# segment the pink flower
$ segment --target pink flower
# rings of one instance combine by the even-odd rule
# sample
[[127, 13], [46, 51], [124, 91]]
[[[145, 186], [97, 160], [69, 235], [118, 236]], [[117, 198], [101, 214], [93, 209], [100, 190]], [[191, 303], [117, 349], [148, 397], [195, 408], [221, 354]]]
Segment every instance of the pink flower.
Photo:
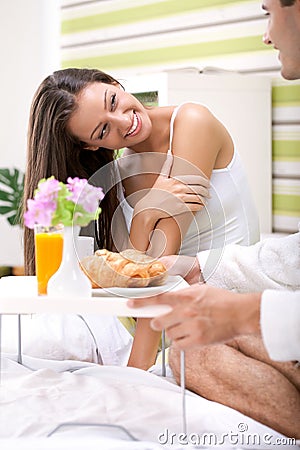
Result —
[[35, 199], [43, 202], [54, 201], [57, 199], [58, 193], [61, 188], [59, 181], [54, 178], [51, 177], [46, 180], [41, 180], [38, 185], [38, 189], [35, 195]]
[[27, 204], [27, 210], [24, 215], [24, 223], [27, 227], [32, 229], [34, 228], [34, 224], [38, 223], [44, 226], [51, 226], [52, 216], [56, 208], [56, 202], [51, 201], [47, 202], [36, 200], [28, 199]]
[[99, 202], [103, 199], [104, 195], [102, 188], [93, 186], [89, 184], [86, 179], [81, 179], [77, 178], [77, 177], [73, 179], [69, 177], [66, 182], [68, 182], [67, 187], [71, 194], [68, 198], [68, 200], [72, 200], [75, 204], [77, 203], [83, 207], [86, 211], [92, 213], [96, 211], [99, 205]]
[[87, 179], [80, 179], [77, 177], [73, 178], [73, 180], [70, 176], [67, 180], [67, 187], [71, 194], [68, 196], [68, 200], [72, 201], [76, 204], [83, 190], [87, 183]]
[[40, 180], [33, 199], [27, 200], [27, 210], [24, 215], [24, 224], [29, 228], [34, 228], [34, 224], [40, 224], [46, 226], [54, 225], [60, 223], [66, 226], [78, 225], [85, 226], [92, 220], [96, 220], [100, 213], [99, 202], [103, 199], [104, 195], [102, 188], [90, 185], [86, 179], [73, 178], [67, 178], [68, 185], [58, 181], [53, 176], [49, 178]]

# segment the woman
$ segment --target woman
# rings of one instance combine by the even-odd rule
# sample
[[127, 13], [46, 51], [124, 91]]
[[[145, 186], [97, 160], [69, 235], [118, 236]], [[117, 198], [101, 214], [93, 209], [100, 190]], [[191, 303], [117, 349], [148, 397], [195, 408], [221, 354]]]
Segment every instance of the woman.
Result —
[[[131, 245], [143, 251], [149, 250], [156, 256], [178, 253], [194, 254], [202, 248], [220, 247], [222, 243], [237, 243], [248, 245], [258, 240], [258, 221], [239, 158], [229, 134], [223, 125], [202, 105], [190, 103], [184, 104], [177, 108], [173, 106], [145, 108], [134, 96], [125, 92], [116, 80], [100, 71], [85, 69], [65, 69], [47, 77], [39, 88], [33, 101], [29, 130], [28, 159], [24, 197], [25, 201], [31, 197], [39, 179], [53, 175], [63, 181], [69, 176], [90, 177], [101, 168], [100, 174], [108, 173], [109, 189], [104, 187], [106, 194], [101, 206], [102, 210], [98, 225], [98, 244], [100, 248], [119, 249], [119, 244], [115, 245], [114, 217], [120, 202], [129, 226]], [[213, 181], [211, 197], [206, 208], [192, 216], [203, 207], [195, 198], [194, 188], [188, 192], [191, 196], [189, 200], [182, 196], [188, 207], [175, 217], [165, 208], [155, 209], [155, 201], [165, 203], [160, 195], [153, 198], [153, 185], [159, 189], [170, 179], [158, 176], [169, 152], [174, 156], [170, 176], [175, 177], [196, 176], [202, 173]], [[146, 369], [154, 362], [159, 337], [141, 320], [137, 329], [129, 364]], [[25, 229], [25, 261], [27, 273], [32, 273], [34, 257], [33, 239]], [[126, 199], [122, 198], [116, 179], [115, 164], [111, 164], [114, 158], [114, 150], [125, 148], [119, 169]], [[187, 241], [181, 238], [187, 233]], [[147, 211], [147, 204], [152, 208]], [[135, 343], [142, 343], [141, 347]]]

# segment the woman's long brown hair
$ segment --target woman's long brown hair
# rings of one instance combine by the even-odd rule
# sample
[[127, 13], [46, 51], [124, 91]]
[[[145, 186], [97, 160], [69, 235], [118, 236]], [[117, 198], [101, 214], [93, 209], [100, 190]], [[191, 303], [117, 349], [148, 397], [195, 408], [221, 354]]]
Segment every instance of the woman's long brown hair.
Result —
[[[34, 96], [31, 108], [28, 133], [27, 161], [26, 165], [23, 204], [23, 211], [25, 210], [28, 199], [33, 198], [34, 192], [40, 179], [52, 176], [61, 181], [65, 182], [68, 177], [90, 178], [97, 170], [113, 161], [115, 153], [111, 150], [100, 148], [94, 152], [84, 149], [85, 144], [72, 137], [68, 131], [67, 124], [72, 113], [76, 110], [78, 94], [89, 84], [95, 82], [103, 82], [109, 84], [116, 84], [117, 80], [97, 69], [79, 69], [71, 68], [63, 70], [56, 71], [42, 82]], [[97, 242], [100, 248], [112, 249], [113, 245], [110, 230], [111, 219], [118, 204], [116, 192], [116, 187], [112, 187], [106, 194], [101, 204], [102, 212], [99, 217]], [[25, 227], [24, 232], [24, 262], [26, 275], [33, 275], [35, 271], [34, 248], [34, 236], [33, 231]], [[113, 163], [108, 166], [112, 170]]]

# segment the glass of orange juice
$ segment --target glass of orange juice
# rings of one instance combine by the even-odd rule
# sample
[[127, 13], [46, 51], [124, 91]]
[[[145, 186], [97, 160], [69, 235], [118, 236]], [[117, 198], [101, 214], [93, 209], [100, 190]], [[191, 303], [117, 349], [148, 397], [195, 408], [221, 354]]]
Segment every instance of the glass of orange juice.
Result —
[[61, 263], [63, 247], [63, 231], [64, 227], [60, 224], [55, 226], [51, 226], [47, 227], [42, 225], [37, 224], [34, 229], [35, 241], [35, 260], [38, 289], [38, 295], [47, 295], [47, 285], [50, 278], [58, 269]]

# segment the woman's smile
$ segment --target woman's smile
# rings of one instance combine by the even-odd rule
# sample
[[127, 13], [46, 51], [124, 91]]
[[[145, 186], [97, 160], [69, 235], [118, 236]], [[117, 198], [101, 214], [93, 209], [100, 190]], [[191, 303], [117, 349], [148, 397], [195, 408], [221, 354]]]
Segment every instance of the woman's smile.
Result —
[[141, 119], [139, 115], [134, 111], [133, 112], [133, 119], [132, 124], [130, 129], [127, 133], [125, 137], [137, 135], [141, 129], [142, 125]]

